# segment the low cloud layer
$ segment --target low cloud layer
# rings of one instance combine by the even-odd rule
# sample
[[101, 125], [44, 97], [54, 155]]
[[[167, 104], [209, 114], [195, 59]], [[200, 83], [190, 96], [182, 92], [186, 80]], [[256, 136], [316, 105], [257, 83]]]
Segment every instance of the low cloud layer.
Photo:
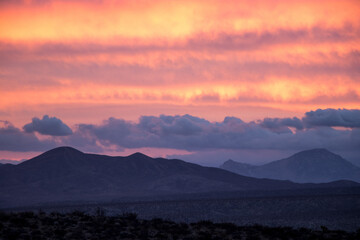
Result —
[[71, 129], [59, 119], [55, 117], [49, 117], [48, 115], [44, 115], [42, 119], [40, 119], [36, 117], [33, 118], [31, 123], [29, 123], [23, 126], [23, 128], [27, 133], [37, 132], [44, 135], [59, 136], [65, 136], [70, 135], [73, 133]]
[[[327, 148], [331, 150], [348, 151], [358, 151], [360, 147], [360, 125], [359, 110], [335, 109], [318, 109], [318, 110], [305, 113], [304, 118], [266, 118], [258, 121], [246, 122], [236, 117], [226, 117], [220, 122], [211, 122], [205, 119], [189, 115], [179, 115], [141, 116], [138, 122], [134, 122], [112, 117], [99, 124], [79, 124], [74, 127], [74, 132], [58, 118], [50, 118], [45, 115], [43, 119], [33, 118], [32, 123], [25, 125], [24, 132], [7, 122], [3, 122], [3, 126], [0, 131], [1, 150], [18, 151], [34, 151], [62, 145], [68, 145], [79, 148], [85, 151], [99, 152], [109, 149], [119, 151], [136, 148], [163, 148], [185, 150], [193, 152], [201, 151], [228, 150], [301, 150], [313, 148]], [[33, 131], [52, 136], [63, 136], [44, 141], [39, 139], [34, 135]], [[347, 127], [342, 130], [333, 127]]]
[[302, 130], [304, 127], [303, 123], [299, 118], [295, 117], [293, 118], [265, 118], [264, 120], [257, 122], [263, 127], [272, 130], [279, 133], [284, 132], [290, 132], [289, 127], [295, 128], [297, 130]]
[[138, 123], [129, 122], [122, 119], [110, 118], [99, 125], [83, 124], [78, 126], [78, 131], [86, 136], [90, 136], [105, 145], [111, 145], [120, 146], [124, 148], [135, 148], [148, 147], [181, 149], [191, 151], [198, 151], [215, 149], [304, 149], [318, 147], [345, 149], [357, 148], [355, 147], [360, 144], [358, 137], [358, 129], [348, 130], [338, 130], [334, 129], [328, 124], [305, 127], [306, 116], [301, 120], [298, 118], [266, 118], [261, 121], [247, 123], [236, 117], [227, 117], [221, 122], [210, 122], [204, 119], [188, 115], [178, 116], [180, 115], [172, 116], [162, 115], [158, 117], [152, 116], [145, 116], [141, 117]]
[[0, 150], [24, 152], [29, 151], [45, 151], [56, 146], [55, 142], [48, 140], [40, 140], [32, 133], [27, 133], [14, 126], [9, 122], [5, 121], [0, 121]]

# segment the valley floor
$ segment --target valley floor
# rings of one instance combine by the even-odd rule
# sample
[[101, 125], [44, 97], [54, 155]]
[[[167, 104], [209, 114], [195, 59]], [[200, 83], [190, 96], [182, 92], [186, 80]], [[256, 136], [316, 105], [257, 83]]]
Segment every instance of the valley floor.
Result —
[[256, 224], [269, 227], [279, 227], [286, 226], [294, 228], [307, 228], [315, 230], [319, 230], [323, 226], [329, 229], [334, 230], [355, 231], [360, 228], [360, 195], [357, 193], [336, 194], [271, 196], [232, 197], [224, 198], [211, 198], [207, 196], [203, 199], [170, 199], [142, 201], [137, 201], [105, 203], [88, 203], [61, 205], [51, 205], [25, 208], [7, 209], [6, 212], [41, 211], [49, 213], [53, 212], [68, 213], [75, 211], [81, 211], [91, 215], [96, 214], [97, 209], [101, 207], [107, 216], [114, 216], [121, 215], [128, 212], [135, 213], [142, 219], [150, 220], [154, 218], [159, 218], [166, 219], [177, 222], [183, 222], [188, 223], [207, 220], [218, 223], [224, 223], [228, 222], [243, 226], [248, 226]]

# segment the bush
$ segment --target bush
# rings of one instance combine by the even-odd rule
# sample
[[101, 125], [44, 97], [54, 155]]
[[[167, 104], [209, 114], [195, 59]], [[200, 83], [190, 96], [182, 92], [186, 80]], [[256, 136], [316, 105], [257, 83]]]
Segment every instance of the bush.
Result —
[[106, 215], [106, 210], [100, 207], [97, 207], [95, 213], [96, 216], [99, 217], [105, 217]]
[[293, 229], [289, 227], [266, 227], [259, 225], [241, 227], [230, 223], [224, 223], [216, 224], [210, 221], [202, 221], [190, 224], [184, 223], [177, 223], [167, 220], [156, 218], [149, 221], [138, 219], [136, 213], [127, 213], [114, 217], [107, 216], [100, 211], [95, 215], [87, 215], [82, 212], [76, 211], [68, 214], [53, 213], [47, 214], [43, 212], [35, 213], [0, 213], [0, 239], [63, 239], [153, 239], [205, 239], [239, 239], [239, 237], [246, 239], [295, 239], [360, 239], [360, 229], [355, 232], [350, 233], [343, 231], [336, 231], [330, 230], [325, 227], [321, 230], [312, 230], [303, 228], [299, 229]]
[[132, 213], [126, 212], [127, 213], [123, 213], [122, 216], [124, 218], [128, 220], [133, 220], [131, 221], [137, 220], [138, 215], [136, 213]]

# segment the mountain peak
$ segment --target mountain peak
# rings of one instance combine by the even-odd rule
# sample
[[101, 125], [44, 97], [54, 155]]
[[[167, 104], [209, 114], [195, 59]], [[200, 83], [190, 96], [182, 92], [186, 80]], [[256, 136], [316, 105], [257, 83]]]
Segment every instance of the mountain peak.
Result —
[[72, 147], [66, 146], [60, 146], [62, 147], [58, 147], [50, 150], [44, 153], [45, 154], [55, 154], [68, 153], [72, 153], [79, 154], [79, 153], [83, 154], [84, 153]]
[[228, 159], [228, 160], [223, 163], [224, 164], [229, 163], [233, 163], [237, 162], [231, 159]]
[[237, 162], [231, 159], [229, 159], [223, 163], [220, 167], [221, 168], [229, 171], [238, 172], [244, 172], [251, 171], [251, 170], [254, 166], [250, 164], [245, 163]]
[[315, 148], [317, 149], [312, 149], [299, 152], [293, 155], [294, 157], [309, 158], [320, 158], [318, 157], [326, 159], [330, 157], [332, 158], [335, 157], [341, 158], [341, 157], [328, 150], [324, 148]]
[[38, 156], [27, 161], [25, 161], [19, 164], [19, 165], [24, 166], [30, 165], [36, 162], [39, 164], [43, 164], [41, 163], [46, 162], [49, 164], [52, 162], [59, 162], [63, 163], [68, 160], [69, 161], [73, 161], [73, 159], [79, 160], [83, 157], [84, 153], [74, 148], [67, 146], [61, 146], [63, 147], [58, 147], [50, 150]]
[[150, 158], [150, 157], [140, 152], [136, 152], [130, 155], [129, 156], [129, 157], [134, 158], [141, 159], [145, 159]]
[[299, 152], [300, 153], [329, 153], [334, 154], [325, 148], [314, 148], [316, 149], [311, 149]]

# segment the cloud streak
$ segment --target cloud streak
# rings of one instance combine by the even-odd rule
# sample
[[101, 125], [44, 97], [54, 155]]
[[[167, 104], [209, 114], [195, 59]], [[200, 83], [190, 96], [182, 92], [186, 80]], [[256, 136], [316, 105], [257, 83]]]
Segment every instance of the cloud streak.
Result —
[[[46, 0], [0, 1], [0, 109], [1, 117], [26, 128], [18, 133], [50, 138], [55, 137], [60, 142], [99, 149], [104, 146], [121, 148], [136, 146], [172, 146], [183, 149], [198, 149], [229, 146], [246, 148], [255, 144], [266, 147], [269, 138], [296, 142], [301, 134], [313, 132], [314, 140], [322, 127], [335, 127], [331, 125], [318, 124], [320, 115], [300, 117], [307, 109], [343, 108], [348, 109], [358, 108], [360, 97], [360, 4], [353, 0], [318, 2], [311, 1], [259, 0], [254, 1], [240, 0], [220, 1], [216, 0], [154, 1], [114, 1], [110, 0], [78, 1]], [[244, 117], [248, 120], [263, 119], [258, 122], [233, 123], [236, 128], [243, 128], [244, 134], [225, 132], [229, 123], [221, 120], [226, 116], [236, 116], [245, 109], [251, 109]], [[55, 119], [37, 119], [25, 126], [25, 119], [46, 113], [62, 117], [69, 117], [68, 111], [74, 112], [66, 122], [79, 125], [71, 128]], [[120, 112], [109, 110], [117, 107], [128, 110], [128, 114], [133, 120], [144, 114], [136, 124], [120, 118]], [[352, 128], [356, 123], [347, 121], [343, 112], [339, 115], [337, 125]], [[101, 108], [102, 116], [115, 116], [100, 124], [89, 124], [101, 119], [92, 112]], [[207, 118], [209, 123], [198, 123], [184, 113], [197, 114]], [[122, 135], [117, 138], [113, 137], [112, 128], [116, 128]], [[281, 111], [283, 116], [297, 116], [287, 119], [278, 117]], [[81, 106], [80, 115], [74, 106]], [[153, 117], [158, 114], [165, 114], [164, 117]], [[188, 143], [185, 136], [192, 136]], [[214, 138], [223, 138], [223, 143]], [[278, 118], [261, 119], [270, 116]], [[170, 123], [170, 117], [176, 118]], [[170, 138], [164, 141], [157, 139]]]

